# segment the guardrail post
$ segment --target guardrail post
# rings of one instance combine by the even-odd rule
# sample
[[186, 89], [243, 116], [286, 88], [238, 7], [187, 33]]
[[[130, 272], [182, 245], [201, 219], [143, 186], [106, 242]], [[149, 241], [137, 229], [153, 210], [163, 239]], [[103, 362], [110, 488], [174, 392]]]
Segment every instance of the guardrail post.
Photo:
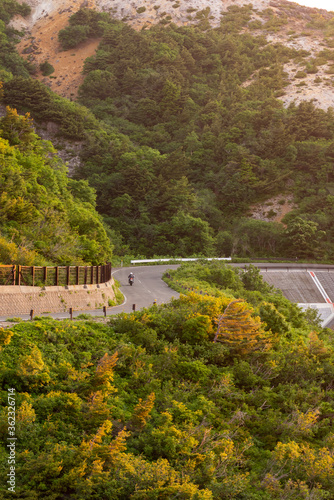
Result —
[[[82, 284], [97, 284], [106, 283], [112, 279], [112, 266], [111, 262], [105, 263], [107, 264], [92, 266], [53, 266], [55, 267], [47, 266], [28, 266], [14, 265], [2, 266], [9, 270], [6, 276], [6, 284], [15, 285], [19, 286], [23, 284], [28, 286], [30, 285], [35, 286], [37, 282], [42, 283], [46, 286], [49, 278], [49, 286], [70, 285], [72, 272], [71, 267], [75, 268], [75, 277], [73, 276], [72, 282], [77, 285]], [[66, 276], [63, 276], [61, 269], [64, 269]], [[80, 275], [82, 270], [83, 276]], [[89, 273], [89, 267], [90, 269], [90, 276]], [[50, 268], [51, 276], [49, 270]]]
[[73, 309], [71, 306], [69, 309], [70, 319], [73, 320]]
[[106, 317], [107, 309], [106, 305], [105, 307], [104, 305], [103, 308], [104, 317]]
[[33, 320], [34, 312], [34, 311], [32, 308], [30, 311], [30, 320]]

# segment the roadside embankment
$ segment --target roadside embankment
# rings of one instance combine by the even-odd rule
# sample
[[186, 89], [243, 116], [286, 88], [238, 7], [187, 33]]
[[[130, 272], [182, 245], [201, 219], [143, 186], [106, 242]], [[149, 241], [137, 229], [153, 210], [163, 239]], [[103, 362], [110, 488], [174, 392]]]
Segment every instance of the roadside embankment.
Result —
[[29, 314], [32, 309], [34, 314], [51, 313], [67, 311], [71, 308], [84, 311], [111, 305], [115, 302], [114, 280], [112, 279], [105, 283], [90, 285], [79, 285], [40, 287], [32, 286], [2, 286], [0, 289], [0, 316], [20, 314]]

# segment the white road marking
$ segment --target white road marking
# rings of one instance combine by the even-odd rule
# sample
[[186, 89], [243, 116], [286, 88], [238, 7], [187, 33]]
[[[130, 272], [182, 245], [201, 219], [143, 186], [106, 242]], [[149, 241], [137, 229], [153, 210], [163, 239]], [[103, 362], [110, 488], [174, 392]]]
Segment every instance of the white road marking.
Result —
[[332, 304], [332, 302], [325, 290], [318, 279], [313, 271], [309, 271], [309, 273], [315, 284], [318, 289], [327, 303]]

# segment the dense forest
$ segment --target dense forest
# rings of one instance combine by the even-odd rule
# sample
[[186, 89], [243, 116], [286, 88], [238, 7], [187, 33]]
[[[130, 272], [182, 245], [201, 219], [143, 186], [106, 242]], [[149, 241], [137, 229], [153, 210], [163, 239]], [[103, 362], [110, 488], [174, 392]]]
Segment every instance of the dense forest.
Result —
[[[333, 185], [333, 111], [326, 113], [307, 103], [285, 109], [276, 97], [282, 94], [286, 82], [282, 64], [291, 60], [301, 61], [308, 54], [278, 45], [268, 44], [265, 38], [238, 33], [249, 21], [252, 8], [230, 8], [219, 29], [209, 29], [204, 14], [197, 27], [157, 26], [139, 33], [119, 21], [106, 28], [96, 55], [86, 61], [84, 71], [87, 76], [79, 91], [80, 99], [102, 120], [128, 136], [136, 144], [140, 145], [141, 156], [124, 170], [124, 159], [116, 156], [113, 163], [97, 162], [94, 155], [87, 159], [78, 175], [88, 178], [98, 191], [104, 178], [108, 187], [100, 208], [114, 226], [145, 254], [139, 243], [148, 239], [151, 243], [151, 252], [186, 253], [198, 251], [200, 245], [204, 254], [276, 255], [321, 258], [332, 257]], [[247, 219], [249, 204], [282, 192], [282, 200], [289, 190], [300, 207], [286, 219], [286, 232], [281, 226]], [[334, 59], [334, 51], [324, 51], [323, 60]], [[89, 21], [78, 15], [72, 19], [75, 24]], [[159, 151], [159, 157], [154, 159], [152, 149]], [[320, 242], [314, 245], [316, 231]], [[167, 200], [173, 200], [172, 206], [166, 207]], [[249, 79], [252, 83], [246, 87], [242, 86]], [[320, 59], [313, 64], [323, 64]]]
[[[107, 324], [91, 320], [59, 321], [41, 318], [0, 331], [1, 359], [0, 371], [2, 408], [0, 416], [1, 460], [0, 489], [6, 490], [8, 389], [15, 387], [17, 448], [16, 453], [16, 491], [10, 498], [59, 499], [168, 499], [177, 498], [197, 500], [223, 499], [265, 500], [269, 499], [320, 500], [334, 497], [333, 438], [333, 367], [334, 355], [333, 332], [319, 327], [315, 314], [306, 315], [263, 281], [256, 269], [251, 267], [239, 272], [220, 263], [183, 265], [178, 271], [171, 271], [166, 279], [195, 289], [168, 304], [110, 318]], [[208, 295], [198, 293], [199, 288]]]
[[[298, 62], [308, 72], [316, 72], [318, 67], [334, 60], [334, 50], [325, 47], [310, 66], [306, 53], [277, 44], [269, 44], [264, 36], [253, 36], [251, 31], [259, 26], [251, 20], [252, 6], [231, 6], [222, 18], [220, 28], [210, 29], [207, 11], [197, 12], [198, 25], [189, 27], [179, 27], [166, 21], [149, 29], [137, 31], [105, 14], [82, 8], [71, 17], [69, 26], [59, 33], [59, 41], [66, 49], [98, 34], [101, 39], [96, 55], [87, 59], [84, 66], [85, 80], [79, 90], [79, 104], [54, 95], [44, 84], [27, 77], [19, 63], [4, 81], [4, 102], [21, 113], [29, 112], [35, 120], [56, 122], [59, 127], [58, 136], [82, 142], [81, 163], [74, 176], [77, 181], [88, 181], [97, 193], [96, 207], [108, 228], [108, 233], [118, 255], [201, 255], [296, 258], [333, 260], [333, 218], [334, 203], [333, 150], [334, 116], [331, 108], [326, 112], [307, 102], [285, 108], [277, 98], [283, 94], [286, 81], [283, 64], [289, 61]], [[250, 218], [251, 204], [269, 199], [274, 195], [281, 195], [281, 203], [292, 194], [297, 207], [284, 218], [284, 225]], [[269, 31], [279, 21], [268, 8], [266, 26]], [[246, 25], [249, 32], [239, 34]]]

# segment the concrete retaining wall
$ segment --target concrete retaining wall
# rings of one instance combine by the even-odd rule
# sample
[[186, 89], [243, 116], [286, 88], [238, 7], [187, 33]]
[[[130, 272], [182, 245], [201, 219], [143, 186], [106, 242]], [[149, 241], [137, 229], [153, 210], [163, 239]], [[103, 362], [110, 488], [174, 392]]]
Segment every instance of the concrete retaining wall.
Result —
[[33, 308], [35, 314], [62, 312], [68, 311], [71, 306], [73, 311], [98, 309], [109, 305], [109, 301], [115, 299], [113, 287], [114, 281], [112, 278], [109, 282], [96, 285], [77, 285], [44, 287], [20, 286], [2, 286], [0, 289], [0, 315], [29, 314]]

